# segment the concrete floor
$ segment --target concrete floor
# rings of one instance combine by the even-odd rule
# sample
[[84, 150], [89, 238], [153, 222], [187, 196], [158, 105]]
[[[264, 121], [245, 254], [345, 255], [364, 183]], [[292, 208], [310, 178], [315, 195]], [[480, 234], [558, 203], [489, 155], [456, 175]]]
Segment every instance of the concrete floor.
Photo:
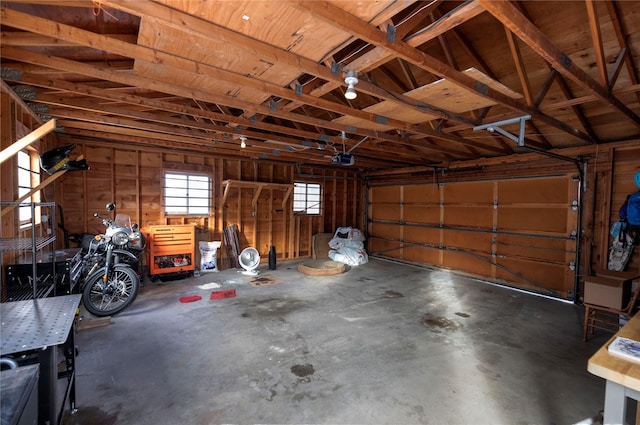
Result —
[[[79, 351], [77, 366], [78, 413], [63, 420], [66, 425], [253, 424], [257, 423], [382, 424], [556, 424], [592, 423], [603, 407], [605, 381], [586, 372], [587, 360], [611, 335], [598, 334], [586, 344], [582, 340], [582, 309], [573, 305], [499, 287], [441, 271], [432, 271], [375, 259], [338, 276], [308, 277], [296, 271], [299, 262], [279, 263], [276, 271], [259, 270], [283, 281], [279, 284], [254, 287], [235, 269], [164, 283], [146, 282], [133, 306], [114, 318], [109, 326], [79, 331], [76, 338]], [[236, 298], [209, 300], [212, 290], [236, 289]], [[202, 295], [200, 302], [180, 303], [180, 296]], [[220, 284], [222, 288], [200, 287], [212, 283]]]

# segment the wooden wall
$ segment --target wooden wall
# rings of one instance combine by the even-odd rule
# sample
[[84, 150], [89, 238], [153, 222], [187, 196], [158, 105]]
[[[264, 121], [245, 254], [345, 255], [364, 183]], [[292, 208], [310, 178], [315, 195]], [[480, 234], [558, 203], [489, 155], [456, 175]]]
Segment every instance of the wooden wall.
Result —
[[[90, 171], [68, 173], [56, 182], [57, 200], [64, 210], [65, 226], [71, 232], [101, 232], [102, 223], [91, 216], [95, 212], [102, 213], [107, 202], [115, 202], [118, 213], [125, 213], [142, 226], [161, 224], [196, 224], [196, 240], [221, 240], [224, 227], [234, 224], [238, 227], [241, 247], [254, 246], [266, 260], [271, 245], [275, 246], [279, 260], [303, 258], [311, 256], [311, 240], [314, 233], [333, 232], [338, 226], [360, 226], [364, 216], [360, 210], [362, 187], [354, 171], [304, 167], [299, 168], [271, 161], [221, 157], [203, 152], [178, 152], [165, 150], [111, 146], [78, 140], [73, 140], [78, 144], [75, 153], [84, 155], [91, 167]], [[162, 180], [164, 171], [204, 173], [211, 176], [213, 184], [212, 199], [213, 203], [210, 215], [205, 217], [164, 216], [162, 200]], [[275, 189], [260, 190], [255, 209], [252, 204], [256, 192], [254, 188], [230, 187], [223, 205], [224, 180], [289, 184], [297, 181], [321, 183], [325, 195], [322, 216], [294, 215], [292, 208], [292, 195], [283, 203], [286, 191]], [[229, 265], [222, 247], [220, 254], [222, 268]], [[61, 143], [71, 141], [59, 137]]]

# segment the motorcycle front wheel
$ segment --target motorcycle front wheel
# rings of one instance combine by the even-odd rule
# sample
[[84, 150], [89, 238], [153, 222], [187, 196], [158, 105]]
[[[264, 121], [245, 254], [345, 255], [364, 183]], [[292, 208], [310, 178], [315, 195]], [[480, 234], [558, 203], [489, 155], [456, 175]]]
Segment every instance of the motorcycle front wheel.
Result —
[[105, 283], [103, 279], [104, 273], [104, 268], [89, 276], [84, 287], [82, 299], [85, 307], [90, 313], [96, 316], [109, 316], [114, 315], [122, 311], [130, 305], [135, 299], [138, 293], [139, 287], [139, 279], [136, 273], [128, 266], [116, 265], [109, 275]]

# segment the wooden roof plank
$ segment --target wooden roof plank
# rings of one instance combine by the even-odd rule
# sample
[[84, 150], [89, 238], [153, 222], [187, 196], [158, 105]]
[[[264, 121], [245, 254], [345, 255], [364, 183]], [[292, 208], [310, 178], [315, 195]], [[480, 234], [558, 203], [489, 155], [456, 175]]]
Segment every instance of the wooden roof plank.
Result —
[[640, 117], [632, 111], [606, 88], [600, 85], [580, 68], [563, 52], [520, 12], [509, 2], [497, 2], [489, 0], [476, 0], [489, 12], [506, 26], [528, 45], [548, 62], [559, 72], [593, 94], [600, 100], [612, 106], [632, 121], [640, 129]]
[[432, 73], [462, 86], [472, 92], [489, 98], [506, 106], [541, 120], [570, 134], [586, 141], [594, 142], [589, 136], [580, 130], [552, 117], [542, 113], [536, 109], [515, 100], [460, 72], [419, 50], [401, 41], [392, 42], [386, 38], [385, 34], [366, 23], [325, 1], [315, 1], [311, 2], [299, 0], [294, 3], [301, 9], [311, 11], [317, 17], [341, 28], [348, 28], [361, 39], [380, 47], [387, 49], [403, 59]]

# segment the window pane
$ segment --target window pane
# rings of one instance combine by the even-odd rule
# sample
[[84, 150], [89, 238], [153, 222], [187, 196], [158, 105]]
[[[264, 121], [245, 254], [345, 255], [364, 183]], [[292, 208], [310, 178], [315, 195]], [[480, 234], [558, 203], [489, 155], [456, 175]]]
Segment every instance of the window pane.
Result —
[[[31, 160], [30, 153], [23, 151], [19, 151], [17, 155], [18, 165], [17, 173], [18, 181], [18, 196], [21, 197], [25, 195], [31, 191], [32, 185]], [[31, 207], [19, 207], [19, 218], [20, 222], [27, 222], [31, 221]], [[32, 202], [36, 200], [31, 197], [24, 199], [24, 202]]]
[[202, 198], [208, 198], [208, 195], [209, 191], [207, 190], [196, 189], [190, 188], [189, 191], [188, 195], [191, 199], [191, 197]]
[[178, 198], [170, 197], [166, 197], [165, 200], [165, 204], [169, 206], [184, 206], [185, 204], [185, 198]]
[[317, 215], [321, 214], [321, 205], [322, 201], [320, 184], [314, 183], [307, 183], [295, 182], [294, 185], [293, 206], [293, 210], [297, 212], [303, 212], [309, 215]]
[[166, 173], [164, 194], [165, 204], [165, 213], [177, 215], [209, 215], [211, 179], [208, 176], [170, 173]]

